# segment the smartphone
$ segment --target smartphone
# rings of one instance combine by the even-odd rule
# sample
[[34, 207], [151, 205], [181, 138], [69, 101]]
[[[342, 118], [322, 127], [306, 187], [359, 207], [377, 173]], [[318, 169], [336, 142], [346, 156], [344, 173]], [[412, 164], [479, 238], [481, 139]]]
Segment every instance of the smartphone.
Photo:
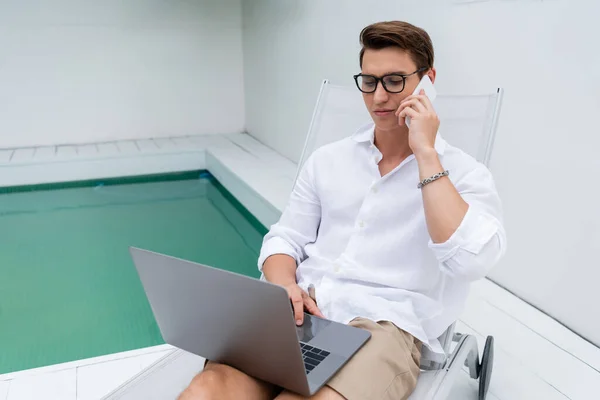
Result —
[[[421, 80], [412, 94], [414, 95], [419, 93], [422, 88], [425, 92], [425, 94], [429, 99], [433, 103], [437, 95], [437, 93], [428, 75], [424, 75]], [[408, 128], [410, 125], [410, 117], [406, 117], [405, 122]]]

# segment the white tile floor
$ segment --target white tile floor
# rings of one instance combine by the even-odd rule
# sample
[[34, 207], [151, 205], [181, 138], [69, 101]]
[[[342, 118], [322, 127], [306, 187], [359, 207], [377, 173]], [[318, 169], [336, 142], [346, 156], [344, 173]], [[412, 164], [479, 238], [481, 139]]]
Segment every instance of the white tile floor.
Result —
[[11, 382], [9, 381], [0, 381], [0, 400], [6, 400], [8, 395], [9, 387]]
[[[488, 400], [565, 400], [587, 400], [600, 398], [600, 350], [558, 323], [488, 280], [474, 283], [465, 311], [457, 325], [457, 331], [476, 335], [481, 349], [487, 335], [493, 335], [496, 339], [494, 370]], [[39, 171], [43, 171], [48, 182], [66, 174], [60, 165], [85, 160], [91, 171], [99, 166], [98, 162], [118, 162], [119, 158], [129, 157], [119, 173], [143, 173], [144, 169], [153, 168], [152, 159], [167, 162], [169, 170], [178, 170], [207, 168], [265, 224], [269, 225], [285, 205], [295, 174], [295, 165], [256, 141], [248, 135], [237, 134], [214, 137], [193, 137], [94, 144], [83, 146], [29, 149], [0, 150], [0, 182], [7, 182], [4, 178], [10, 175], [12, 185], [19, 181], [28, 182], [39, 176]], [[0, 375], [0, 400], [60, 399], [65, 400], [86, 400], [99, 399], [156, 360], [172, 351], [169, 345], [140, 350], [32, 370]], [[450, 400], [477, 399], [477, 382], [470, 379], [466, 371], [451, 392]], [[144, 161], [136, 162], [140, 153]], [[74, 174], [71, 179], [82, 179]], [[253, 193], [260, 193], [258, 199]]]
[[36, 399], [59, 400], [76, 399], [77, 385], [77, 378], [76, 369], [68, 369], [44, 374], [40, 374], [21, 379], [15, 379], [10, 383], [8, 397], [10, 399]]
[[126, 380], [141, 372], [144, 368], [156, 361], [171, 350], [141, 355], [118, 360], [95, 364], [77, 368], [77, 400], [95, 400], [99, 399], [120, 385]]

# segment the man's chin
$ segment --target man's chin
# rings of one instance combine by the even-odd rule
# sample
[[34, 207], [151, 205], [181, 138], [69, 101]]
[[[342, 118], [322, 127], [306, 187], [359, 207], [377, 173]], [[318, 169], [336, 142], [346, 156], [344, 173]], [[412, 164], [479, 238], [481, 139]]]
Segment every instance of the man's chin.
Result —
[[381, 121], [383, 120], [374, 120], [376, 128], [382, 131], [395, 131], [402, 128], [403, 126], [398, 125], [398, 118], [394, 118], [390, 120]]

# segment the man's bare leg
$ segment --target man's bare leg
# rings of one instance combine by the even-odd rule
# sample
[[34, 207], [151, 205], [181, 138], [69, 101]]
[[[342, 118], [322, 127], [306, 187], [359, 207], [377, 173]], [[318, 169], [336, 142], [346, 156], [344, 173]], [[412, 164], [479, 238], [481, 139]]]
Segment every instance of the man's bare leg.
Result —
[[179, 400], [201, 400], [224, 399], [241, 399], [272, 400], [277, 395], [277, 388], [273, 385], [249, 376], [242, 372], [232, 367], [212, 362], [208, 362], [203, 371], [194, 378], [187, 389], [180, 395]]

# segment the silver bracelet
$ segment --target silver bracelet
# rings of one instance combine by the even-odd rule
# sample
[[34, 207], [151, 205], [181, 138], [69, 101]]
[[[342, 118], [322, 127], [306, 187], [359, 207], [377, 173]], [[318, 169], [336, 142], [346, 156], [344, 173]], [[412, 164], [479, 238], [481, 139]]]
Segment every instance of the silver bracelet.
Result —
[[445, 171], [438, 173], [434, 174], [434, 175], [419, 182], [417, 187], [420, 189], [424, 186], [428, 184], [445, 176], [449, 176], [449, 172], [450, 171], [446, 170]]

